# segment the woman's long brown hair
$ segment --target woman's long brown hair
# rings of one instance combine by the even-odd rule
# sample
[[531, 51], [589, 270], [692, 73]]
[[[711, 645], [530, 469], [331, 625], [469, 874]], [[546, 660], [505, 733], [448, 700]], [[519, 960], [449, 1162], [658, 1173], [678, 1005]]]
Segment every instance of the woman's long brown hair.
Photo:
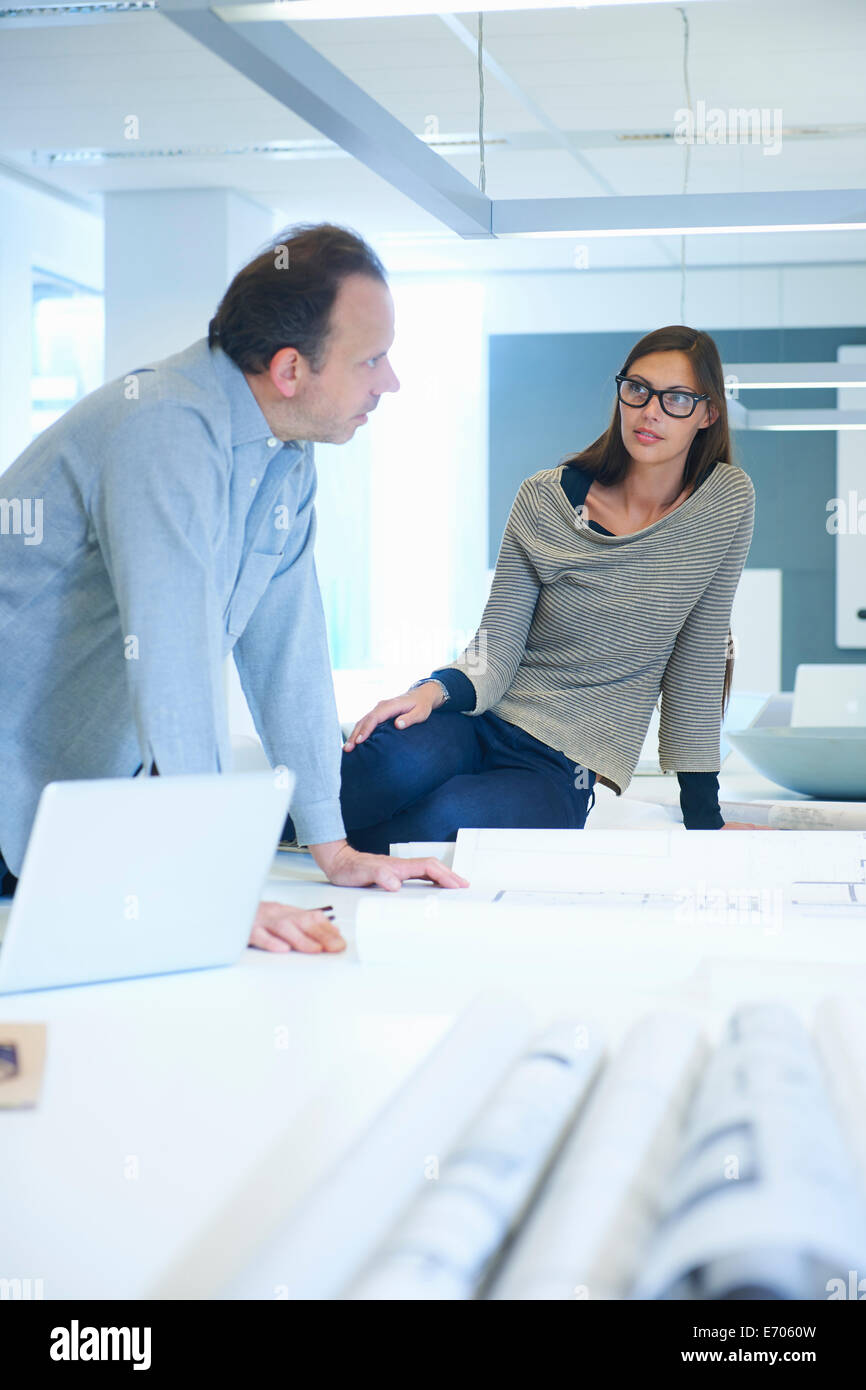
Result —
[[[698, 430], [689, 451], [683, 473], [683, 485], [692, 491], [701, 484], [715, 462], [734, 462], [728, 420], [723, 367], [717, 346], [710, 334], [682, 325], [670, 325], [647, 334], [634, 345], [621, 369], [621, 374], [627, 374], [638, 359], [653, 353], [671, 351], [683, 352], [689, 359], [701, 394], [708, 394], [718, 413], [716, 421], [705, 429]], [[615, 484], [624, 478], [633, 463], [622, 440], [619, 403], [616, 399], [609, 425], [605, 432], [584, 450], [563, 460], [566, 465], [579, 467], [590, 473], [604, 485]], [[729, 628], [722, 698], [722, 718], [726, 711], [730, 696], [733, 670], [733, 641]]]

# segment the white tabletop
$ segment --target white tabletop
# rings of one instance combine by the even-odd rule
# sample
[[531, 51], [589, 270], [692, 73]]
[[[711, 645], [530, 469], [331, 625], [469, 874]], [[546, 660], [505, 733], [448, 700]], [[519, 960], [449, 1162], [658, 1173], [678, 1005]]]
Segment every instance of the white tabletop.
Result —
[[[816, 1002], [830, 993], [866, 993], [866, 968], [792, 966], [757, 971], [747, 962], [707, 961], [689, 978], [644, 983], [614, 970], [576, 979], [548, 959], [461, 969], [461, 961], [421, 968], [360, 965], [351, 944], [353, 914], [362, 891], [329, 886], [308, 855], [278, 854], [264, 896], [308, 907], [332, 902], [350, 949], [340, 955], [273, 955], [248, 949], [236, 967], [7, 997], [0, 1001], [0, 1019], [43, 1021], [49, 1026], [46, 1068], [40, 1101], [35, 1109], [0, 1111], [0, 1278], [42, 1279], [46, 1299], [215, 1295], [259, 1239], [334, 1164], [468, 1002], [484, 987], [520, 995], [530, 1001], [541, 1025], [556, 1014], [591, 1013], [614, 1043], [633, 1019], [653, 1007], [667, 1004], [699, 1011], [712, 1033], [720, 1028], [730, 1008], [750, 998], [787, 998], [808, 1021]], [[429, 885], [407, 884], [400, 893], [430, 892]]]

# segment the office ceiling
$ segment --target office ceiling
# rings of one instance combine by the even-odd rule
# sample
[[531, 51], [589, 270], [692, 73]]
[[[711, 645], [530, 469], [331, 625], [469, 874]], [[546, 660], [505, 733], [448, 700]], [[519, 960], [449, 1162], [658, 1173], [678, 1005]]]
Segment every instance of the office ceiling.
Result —
[[[505, 266], [568, 264], [573, 250], [557, 242], [466, 243], [158, 13], [21, 15], [0, 2], [0, 163], [71, 195], [89, 199], [111, 190], [231, 186], [292, 220], [333, 218], [392, 245], [411, 262], [421, 245], [433, 264]], [[674, 5], [573, 10], [533, 10], [484, 16], [485, 47], [509, 77], [508, 87], [489, 71], [485, 76], [486, 190], [495, 199], [682, 192], [686, 147], [673, 141], [677, 109], [684, 106], [682, 19]], [[811, 190], [862, 187], [866, 170], [866, 105], [862, 96], [866, 49], [866, 7], [861, 0], [721, 0], [688, 6], [691, 106], [767, 109], [768, 133], [782, 127], [781, 150], [768, 154], [760, 144], [692, 145], [689, 160], [688, 192]], [[445, 142], [434, 147], [474, 184], [479, 179], [477, 59], [439, 17], [417, 18], [302, 23], [296, 31], [414, 133]], [[839, 232], [689, 238], [689, 264], [841, 261], [862, 259], [866, 233]], [[593, 264], [670, 264], [678, 253], [678, 239], [600, 242], [593, 250]], [[538, 111], [572, 142], [571, 153], [538, 118]], [[130, 115], [137, 119], [138, 139], [126, 139]], [[462, 15], [459, 22], [475, 33], [475, 15]]]

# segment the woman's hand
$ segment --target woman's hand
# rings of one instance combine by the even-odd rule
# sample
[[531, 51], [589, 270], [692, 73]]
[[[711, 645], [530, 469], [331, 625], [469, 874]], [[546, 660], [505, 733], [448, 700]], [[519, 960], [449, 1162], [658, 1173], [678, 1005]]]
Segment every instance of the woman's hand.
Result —
[[771, 830], [775, 828], [767, 825], [757, 825], [752, 823], [736, 822], [726, 822], [721, 829], [734, 830]]
[[259, 903], [248, 945], [272, 952], [284, 952], [296, 950], [306, 953], [337, 952], [344, 950], [346, 943], [336, 927], [322, 909], [303, 909], [271, 901], [264, 901]]
[[375, 707], [358, 721], [344, 745], [344, 751], [352, 751], [356, 745], [368, 737], [379, 724], [395, 718], [395, 725], [399, 730], [426, 720], [434, 709], [444, 703], [443, 691], [435, 681], [429, 681], [401, 695], [378, 702]]

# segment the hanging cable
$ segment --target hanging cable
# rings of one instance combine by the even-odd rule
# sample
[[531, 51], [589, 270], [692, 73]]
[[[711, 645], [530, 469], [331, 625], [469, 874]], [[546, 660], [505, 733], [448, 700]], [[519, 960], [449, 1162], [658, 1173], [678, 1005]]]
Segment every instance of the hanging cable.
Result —
[[484, 94], [483, 41], [483, 14], [478, 12], [478, 36], [477, 51], [479, 98], [479, 150], [480, 154], [479, 187], [482, 193], [486, 192], [486, 179], [484, 129]]
[[[683, 28], [683, 78], [687, 111], [692, 112], [688, 64], [689, 56], [689, 25], [685, 8], [677, 7], [682, 18]], [[682, 234], [680, 253], [680, 323], [685, 324], [686, 264], [686, 237]], [[685, 141], [685, 154], [682, 193], [686, 194], [688, 190], [691, 143], [688, 137]]]

